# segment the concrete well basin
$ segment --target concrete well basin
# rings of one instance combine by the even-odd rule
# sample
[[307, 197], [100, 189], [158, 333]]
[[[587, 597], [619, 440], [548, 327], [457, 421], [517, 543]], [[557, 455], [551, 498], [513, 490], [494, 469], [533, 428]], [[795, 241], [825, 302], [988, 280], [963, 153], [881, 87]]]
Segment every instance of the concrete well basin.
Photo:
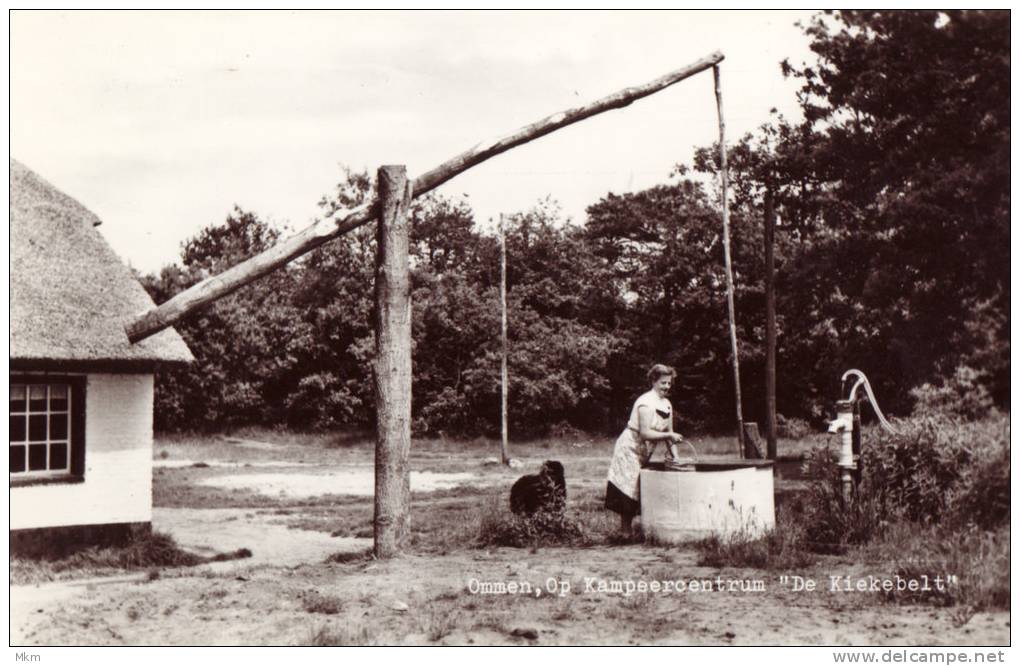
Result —
[[661, 463], [654, 463], [640, 472], [641, 522], [645, 535], [656, 541], [668, 543], [682, 543], [701, 539], [714, 535], [722, 537], [741, 535], [751, 538], [759, 537], [775, 527], [773, 461], [732, 459], [696, 462], [692, 471], [667, 471]]

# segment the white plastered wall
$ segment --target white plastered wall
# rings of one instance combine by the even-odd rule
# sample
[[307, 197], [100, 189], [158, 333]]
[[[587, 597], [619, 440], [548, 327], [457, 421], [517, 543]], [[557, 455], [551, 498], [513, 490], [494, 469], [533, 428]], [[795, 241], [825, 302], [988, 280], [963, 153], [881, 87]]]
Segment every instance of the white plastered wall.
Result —
[[10, 488], [11, 529], [152, 521], [152, 438], [153, 374], [88, 374], [86, 389], [85, 470], [83, 483], [34, 485]]

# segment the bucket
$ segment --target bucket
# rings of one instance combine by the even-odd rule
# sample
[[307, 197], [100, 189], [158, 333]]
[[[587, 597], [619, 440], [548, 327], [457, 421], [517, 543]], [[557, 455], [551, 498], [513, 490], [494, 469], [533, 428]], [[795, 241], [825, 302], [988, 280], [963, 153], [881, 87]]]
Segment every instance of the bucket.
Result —
[[645, 535], [659, 542], [680, 543], [702, 539], [713, 535], [723, 537], [735, 535], [757, 538], [775, 527], [773, 461], [732, 459], [695, 462], [691, 471], [667, 471], [662, 463], [653, 463], [640, 472], [641, 522]]

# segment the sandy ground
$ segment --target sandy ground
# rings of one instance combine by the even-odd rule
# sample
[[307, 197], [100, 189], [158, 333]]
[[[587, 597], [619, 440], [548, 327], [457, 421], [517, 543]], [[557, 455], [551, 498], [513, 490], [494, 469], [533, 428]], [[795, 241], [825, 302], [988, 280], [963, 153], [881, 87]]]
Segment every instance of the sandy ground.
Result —
[[[293, 498], [310, 498], [331, 494], [370, 497], [374, 494], [374, 470], [370, 467], [322, 473], [270, 473], [248, 474], [241, 476], [216, 476], [201, 481], [200, 485], [229, 489], [246, 489], [263, 495]], [[445, 473], [425, 471], [411, 471], [410, 476], [410, 485], [412, 492], [428, 492], [468, 485], [486, 486], [499, 484], [502, 478], [492, 475], [465, 473]]]
[[[1007, 645], [1010, 639], [1009, 612], [965, 614], [958, 609], [891, 605], [864, 593], [794, 592], [779, 583], [777, 572], [699, 567], [694, 549], [635, 545], [584, 548], [482, 549], [459, 543], [443, 554], [413, 553], [388, 562], [357, 557], [345, 563], [326, 561], [331, 554], [364, 552], [372, 542], [299, 526], [302, 511], [324, 506], [294, 504], [370, 472], [365, 455], [344, 453], [345, 463], [283, 466], [269, 474], [257, 464], [246, 470], [202, 457], [209, 467], [168, 466], [155, 476], [155, 483], [217, 489], [216, 502], [256, 506], [156, 506], [154, 529], [172, 534], [182, 547], [203, 554], [249, 547], [252, 558], [160, 571], [157, 578], [141, 572], [125, 576], [11, 587], [11, 645], [117, 645], [498, 644], [919, 645]], [[716, 580], [761, 581], [765, 590], [620, 594], [597, 590], [597, 580], [668, 581]], [[512, 480], [475, 462], [446, 465], [451, 471], [420, 470], [444, 459], [431, 454], [419, 460], [419, 488], [444, 489], [463, 482], [501, 489]], [[854, 562], [830, 562], [800, 573], [824, 581], [835, 566], [839, 574], [863, 574]], [[269, 444], [241, 440], [231, 445], [260, 455], [273, 453]], [[579, 454], [568, 469], [595, 468], [605, 461]], [[514, 582], [528, 593], [497, 593]], [[326, 504], [333, 512], [345, 512], [350, 504]], [[277, 508], [266, 498], [279, 498], [286, 510]], [[310, 486], [310, 478], [321, 478], [323, 485]], [[525, 462], [537, 465], [544, 455]]]
[[[288, 645], [310, 643], [317, 632], [332, 632], [345, 643], [420, 644], [634, 644], [1003, 645], [1009, 642], [1009, 613], [977, 614], [961, 627], [950, 610], [917, 606], [899, 607], [867, 602], [850, 594], [833, 596], [784, 591], [767, 577], [765, 593], [715, 592], [657, 595], [602, 594], [585, 590], [585, 577], [608, 578], [714, 578], [719, 572], [695, 567], [692, 553], [677, 554], [674, 562], [664, 562], [661, 550], [640, 546], [627, 546], [605, 550], [547, 549], [522, 557], [519, 551], [460, 552], [440, 558], [405, 557], [395, 561], [354, 564], [235, 565], [229, 570], [200, 570], [172, 573], [153, 581], [139, 580], [104, 584], [43, 586], [31, 603], [14, 604], [21, 617], [12, 620], [12, 642], [16, 645], [61, 644], [97, 645], [101, 644]], [[474, 581], [529, 581], [541, 594], [473, 594]], [[336, 614], [309, 613], [304, 600], [323, 595], [340, 600]], [[564, 596], [544, 592], [548, 580], [571, 583], [571, 591]], [[728, 579], [760, 579], [761, 571], [726, 571]], [[78, 593], [52, 592], [76, 587]]]

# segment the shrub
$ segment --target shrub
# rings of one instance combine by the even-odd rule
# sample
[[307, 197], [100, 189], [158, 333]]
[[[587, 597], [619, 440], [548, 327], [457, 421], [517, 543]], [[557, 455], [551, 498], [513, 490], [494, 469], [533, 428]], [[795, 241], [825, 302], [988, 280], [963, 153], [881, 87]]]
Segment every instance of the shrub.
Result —
[[788, 439], [802, 439], [812, 434], [814, 430], [806, 420], [794, 417], [786, 417], [778, 413], [776, 418], [777, 426], [777, 437]]
[[971, 461], [971, 455], [965, 444], [965, 435], [958, 422], [941, 417], [922, 417], [899, 423], [901, 431], [897, 434], [877, 433], [877, 441], [865, 444], [864, 475], [872, 479], [872, 486], [882, 484], [874, 490], [886, 493], [889, 504], [900, 510], [910, 520], [929, 523], [939, 521], [945, 517], [952, 491], [962, 472]]
[[583, 541], [584, 533], [579, 523], [562, 511], [539, 511], [529, 516], [515, 515], [494, 506], [482, 515], [478, 539], [478, 546], [507, 546], [520, 548], [554, 544], [575, 544]]
[[915, 402], [913, 412], [914, 416], [928, 417], [933, 416], [957, 417], [967, 420], [977, 420], [987, 415], [994, 406], [994, 401], [980, 373], [969, 366], [958, 366], [952, 376], [947, 378], [938, 386], [927, 383], [913, 389], [910, 393]]
[[957, 485], [950, 494], [949, 506], [952, 519], [957, 523], [974, 525], [987, 530], [1010, 522], [1010, 482], [1011, 470], [1009, 436], [1010, 425], [1008, 416], [1000, 415], [996, 418], [964, 425], [960, 434], [968, 448], [971, 456], [971, 462], [961, 472]]
[[[865, 543], [883, 532], [890, 522], [897, 517], [887, 498], [881, 475], [875, 474], [869, 466], [856, 492], [848, 500], [844, 497], [841, 470], [838, 466], [836, 454], [830, 448], [817, 448], [807, 455], [804, 465], [806, 474], [811, 481], [804, 506], [803, 524], [805, 545], [812, 551], [824, 553], [843, 553], [848, 545]], [[869, 456], [862, 456], [867, 464]]]
[[867, 434], [862, 451], [862, 480], [855, 494], [848, 500], [843, 497], [841, 474], [832, 448], [818, 448], [809, 455], [805, 463], [807, 476], [812, 479], [805, 508], [805, 530], [812, 547], [823, 552], [841, 552], [847, 545], [864, 543], [882, 534], [890, 524], [902, 520], [926, 524], [946, 523], [990, 528], [1009, 521], [1009, 424], [1006, 416], [969, 423], [941, 416], [927, 416], [900, 422], [900, 432], [894, 434], [876, 431]]

